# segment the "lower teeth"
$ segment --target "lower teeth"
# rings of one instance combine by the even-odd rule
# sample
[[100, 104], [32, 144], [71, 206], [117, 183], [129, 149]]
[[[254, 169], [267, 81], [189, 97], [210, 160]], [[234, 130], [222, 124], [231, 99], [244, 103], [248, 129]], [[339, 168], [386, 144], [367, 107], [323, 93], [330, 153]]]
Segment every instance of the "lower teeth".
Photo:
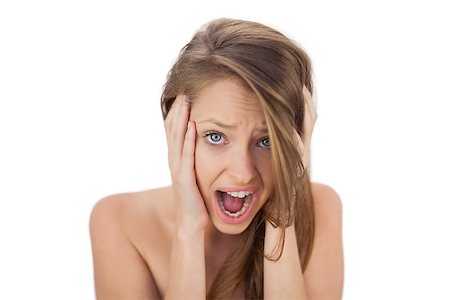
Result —
[[232, 213], [226, 210], [224, 206], [223, 201], [221, 196], [217, 197], [219, 198], [219, 205], [223, 212], [227, 215], [233, 217], [238, 217], [244, 214], [248, 207], [251, 199], [252, 195], [249, 195], [244, 198], [243, 208], [242, 206], [241, 210], [234, 213]]

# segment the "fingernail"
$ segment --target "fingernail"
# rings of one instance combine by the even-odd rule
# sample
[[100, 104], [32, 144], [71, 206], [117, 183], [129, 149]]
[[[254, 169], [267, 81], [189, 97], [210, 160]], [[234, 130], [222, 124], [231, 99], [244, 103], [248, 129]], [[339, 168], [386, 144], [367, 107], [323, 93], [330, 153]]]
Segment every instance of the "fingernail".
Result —
[[191, 125], [191, 121], [188, 121], [188, 132], [190, 130], [192, 126]]

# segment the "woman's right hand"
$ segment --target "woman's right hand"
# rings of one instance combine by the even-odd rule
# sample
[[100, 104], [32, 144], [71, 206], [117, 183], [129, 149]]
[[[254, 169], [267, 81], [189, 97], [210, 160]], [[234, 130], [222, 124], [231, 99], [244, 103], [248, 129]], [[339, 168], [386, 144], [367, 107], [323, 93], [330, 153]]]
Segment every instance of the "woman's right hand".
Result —
[[201, 194], [197, 185], [195, 172], [194, 161], [196, 134], [195, 122], [189, 121], [190, 105], [186, 95], [177, 95], [175, 100], [164, 122], [168, 147], [168, 157], [172, 180], [175, 199], [176, 215], [176, 223], [177, 229], [190, 230], [204, 230], [208, 222], [209, 216]]

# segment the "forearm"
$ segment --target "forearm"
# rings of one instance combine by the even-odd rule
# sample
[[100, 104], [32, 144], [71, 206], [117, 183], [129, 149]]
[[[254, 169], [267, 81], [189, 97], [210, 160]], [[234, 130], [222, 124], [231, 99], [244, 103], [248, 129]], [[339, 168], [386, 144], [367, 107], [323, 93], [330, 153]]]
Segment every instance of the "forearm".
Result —
[[[271, 261], [264, 257], [264, 299], [307, 299], [301, 266], [300, 258], [298, 252], [297, 243], [294, 226], [291, 226], [286, 229], [285, 241], [282, 255], [278, 261]], [[266, 255], [271, 253], [275, 247], [278, 240], [278, 236], [282, 234], [280, 228], [274, 228], [268, 221], [266, 224], [266, 230], [264, 251]]]
[[174, 236], [170, 260], [168, 284], [166, 290], [165, 299], [206, 299], [206, 294], [205, 258], [204, 241], [204, 231], [188, 232], [179, 230]]

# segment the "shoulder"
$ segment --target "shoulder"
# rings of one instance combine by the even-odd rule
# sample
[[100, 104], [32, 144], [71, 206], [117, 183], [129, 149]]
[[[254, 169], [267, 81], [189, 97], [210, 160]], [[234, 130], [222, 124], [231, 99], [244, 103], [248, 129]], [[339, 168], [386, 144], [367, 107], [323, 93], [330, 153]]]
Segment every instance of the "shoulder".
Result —
[[342, 214], [343, 210], [341, 198], [333, 188], [323, 183], [312, 183], [312, 193], [314, 205], [315, 223], [315, 240], [314, 245], [316, 248], [315, 250], [319, 250], [318, 248], [327, 246], [323, 243], [332, 243], [330, 242], [342, 243]]
[[324, 218], [328, 219], [331, 218], [335, 221], [339, 221], [342, 215], [342, 202], [340, 197], [336, 191], [331, 187], [325, 184], [321, 183], [314, 182], [312, 185], [312, 192], [316, 213], [316, 217], [320, 218], [320, 219]]
[[100, 199], [94, 206], [92, 210], [89, 223], [93, 256], [96, 293], [98, 298], [108, 298], [113, 295], [120, 295], [125, 296], [131, 293], [138, 298], [157, 298], [157, 291], [153, 275], [149, 268], [148, 253], [145, 248], [147, 237], [157, 236], [162, 227], [159, 216], [163, 213], [165, 201], [159, 201], [161, 196], [166, 190], [162, 188], [138, 192], [115, 194]]
[[91, 212], [90, 221], [91, 227], [96, 225], [105, 221], [112, 221], [115, 225], [124, 221], [126, 215], [132, 211], [135, 203], [135, 195], [132, 193], [124, 193], [122, 194], [116, 194], [107, 196], [99, 200], [94, 206]]
[[136, 192], [115, 194], [107, 196], [99, 200], [93, 207], [90, 218], [90, 224], [91, 228], [106, 222], [110, 225], [124, 226], [127, 227], [136, 221], [143, 219], [153, 218], [158, 216], [164, 208], [164, 205], [159, 204], [167, 204], [167, 201], [157, 201], [160, 199], [170, 191], [170, 187], [164, 187], [162, 188], [152, 189]]
[[129, 226], [132, 219], [136, 217], [136, 213], [140, 210], [137, 209], [140, 196], [139, 193], [121, 193], [107, 196], [99, 200], [94, 206], [91, 212], [90, 219], [90, 226], [91, 234], [94, 234], [98, 232], [109, 231], [109, 233], [124, 233]]
[[308, 294], [312, 298], [341, 299], [343, 287], [344, 265], [344, 261], [342, 231], [342, 202], [340, 197], [334, 189], [327, 185], [320, 183], [312, 183], [312, 192], [314, 201], [315, 219], [315, 235], [311, 257], [308, 265], [304, 273], [305, 284]]
[[91, 239], [100, 238], [106, 235], [122, 236], [131, 242], [138, 250], [142, 250], [140, 246], [143, 241], [142, 238], [154, 234], [158, 236], [170, 217], [171, 211], [171, 187], [160, 188], [128, 193], [123, 193], [106, 196], [98, 201], [94, 206], [91, 213], [89, 225], [91, 234]]

